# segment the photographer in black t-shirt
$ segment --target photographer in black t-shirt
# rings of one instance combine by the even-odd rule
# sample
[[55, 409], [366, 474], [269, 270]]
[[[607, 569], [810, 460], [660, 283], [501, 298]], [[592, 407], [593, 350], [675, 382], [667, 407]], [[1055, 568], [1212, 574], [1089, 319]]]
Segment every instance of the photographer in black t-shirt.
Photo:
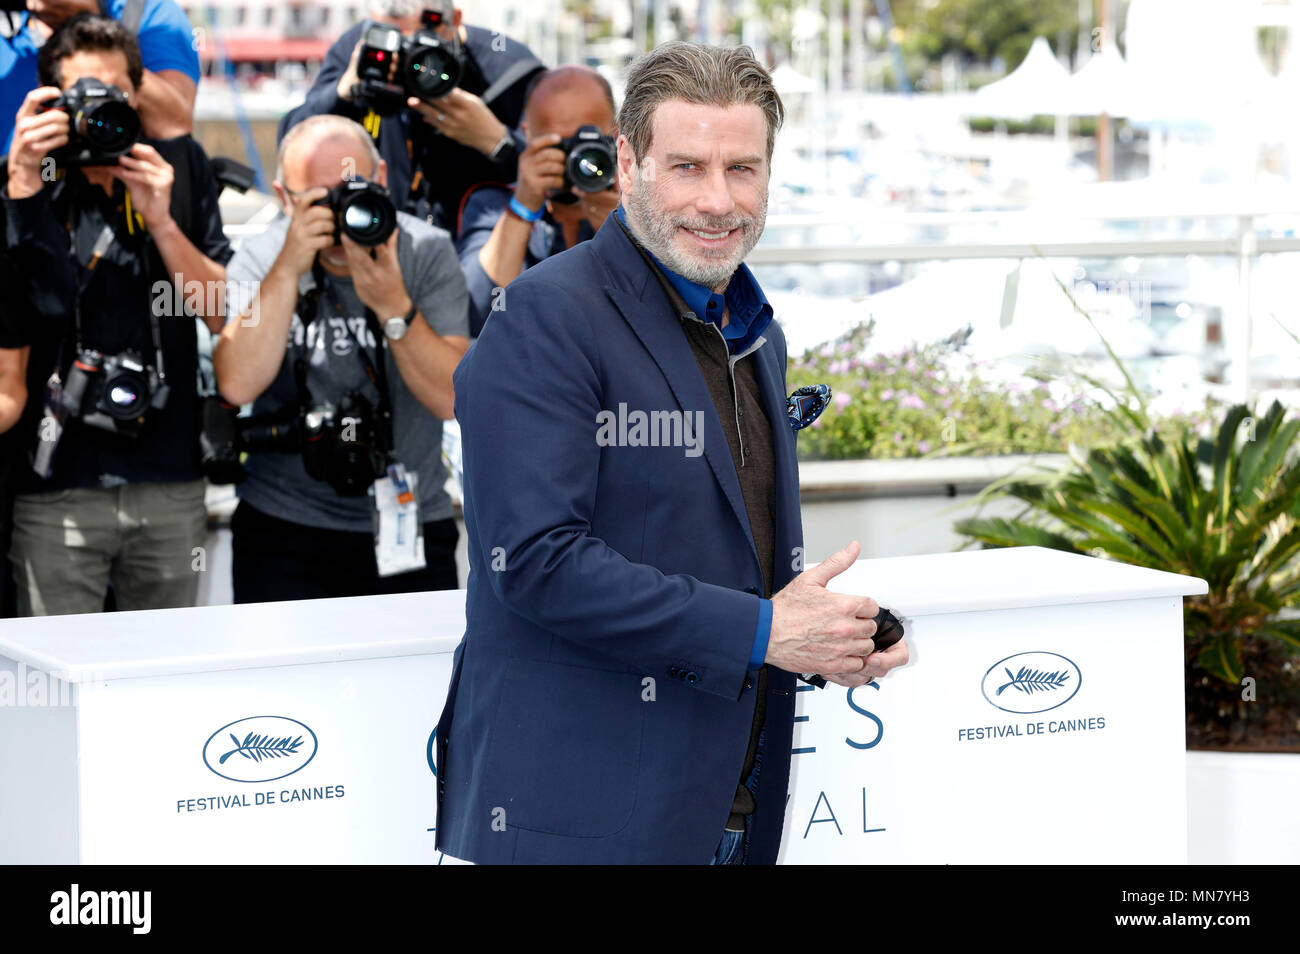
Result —
[[[400, 209], [449, 230], [454, 229], [461, 198], [476, 184], [487, 181], [510, 183], [516, 178], [518, 157], [527, 143], [520, 127], [528, 81], [544, 67], [527, 46], [498, 32], [462, 23], [462, 13], [453, 0], [368, 0], [371, 18], [348, 29], [331, 47], [304, 103], [281, 119], [278, 139], [308, 116], [330, 113], [347, 117], [367, 125], [387, 166], [390, 190]], [[358, 81], [358, 57], [367, 27], [375, 23], [397, 26], [405, 37], [422, 30], [434, 32], [442, 43], [458, 47], [461, 67], [458, 83], [448, 94], [427, 102], [411, 96], [405, 109], [378, 119], [353, 91]]]
[[20, 615], [92, 612], [101, 608], [111, 580], [120, 610], [194, 604], [206, 522], [198, 448], [197, 315], [215, 332], [223, 324], [225, 267], [230, 255], [217, 206], [218, 188], [206, 156], [191, 138], [137, 142], [119, 158], [68, 156], [69, 140], [78, 151], [96, 139], [95, 117], [74, 120], [60, 104], [60, 92], [114, 98], [114, 86], [130, 105], [141, 81], [140, 53], [134, 37], [114, 20], [85, 14], [66, 21], [42, 48], [37, 66], [41, 87], [29, 93], [18, 113], [3, 192], [5, 242], [18, 282], [7, 291], [28, 314], [0, 364], [25, 366], [26, 402], [15, 432], [22, 450], [11, 475], [16, 492], [11, 549]]

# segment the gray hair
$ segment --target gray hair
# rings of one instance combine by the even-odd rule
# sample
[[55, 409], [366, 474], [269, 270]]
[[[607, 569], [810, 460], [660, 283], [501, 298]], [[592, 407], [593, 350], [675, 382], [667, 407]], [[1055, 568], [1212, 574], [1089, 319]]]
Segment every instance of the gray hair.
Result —
[[318, 133], [321, 140], [328, 140], [346, 135], [356, 139], [372, 162], [372, 168], [377, 172], [381, 159], [379, 151], [371, 135], [358, 123], [348, 118], [332, 114], [322, 114], [309, 117], [291, 127], [285, 134], [279, 145], [277, 156], [276, 179], [283, 184], [284, 178], [284, 159], [293, 143], [299, 138], [313, 132]]
[[396, 19], [400, 19], [420, 14], [425, 9], [441, 12], [447, 21], [451, 20], [454, 8], [454, 0], [371, 0], [370, 9], [373, 14]]
[[768, 73], [748, 46], [715, 47], [681, 41], [672, 41], [660, 45], [631, 63], [626, 77], [625, 96], [617, 118], [620, 132], [627, 136], [637, 162], [642, 162], [651, 145], [653, 113], [662, 102], [677, 100], [700, 105], [758, 105], [765, 115], [767, 128], [767, 158], [771, 159], [776, 133], [784, 120], [784, 107]]

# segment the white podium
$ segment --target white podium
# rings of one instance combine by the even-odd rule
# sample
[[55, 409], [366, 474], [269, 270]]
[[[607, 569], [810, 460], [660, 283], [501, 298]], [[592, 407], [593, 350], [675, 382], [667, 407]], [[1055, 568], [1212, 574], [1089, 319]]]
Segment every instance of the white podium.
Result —
[[[450, 677], [452, 654], [464, 631], [464, 592], [451, 592], [195, 608], [5, 621], [0, 629], [0, 862], [128, 864], [137, 863], [434, 863], [435, 791], [430, 745]], [[22, 705], [3, 705], [7, 671], [21, 696]]]
[[911, 662], [874, 684], [856, 690], [800, 688], [792, 758], [792, 777], [781, 860], [787, 863], [1187, 863], [1183, 596], [1207, 593], [1204, 580], [1036, 547], [862, 560], [830, 584], [834, 591], [871, 596], [904, 618]]
[[[436, 863], [433, 736], [464, 621], [463, 591], [5, 621], [0, 624], [0, 863]], [[789, 863], [952, 862], [1186, 862], [1182, 596], [1206, 592], [1204, 581], [1036, 547], [860, 561], [831, 588], [872, 596], [904, 618], [913, 662], [871, 687], [800, 689], [782, 861]]]

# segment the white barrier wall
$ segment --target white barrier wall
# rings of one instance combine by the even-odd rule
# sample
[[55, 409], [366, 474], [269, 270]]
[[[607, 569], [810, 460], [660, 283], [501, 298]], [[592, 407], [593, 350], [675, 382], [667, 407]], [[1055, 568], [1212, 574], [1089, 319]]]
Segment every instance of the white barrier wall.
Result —
[[[0, 862], [168, 863], [353, 862], [436, 863], [432, 738], [464, 621], [463, 591], [11, 621], [0, 632]], [[1200, 580], [1035, 548], [859, 561], [831, 587], [874, 597], [905, 618], [912, 663], [870, 687], [800, 690], [782, 861], [789, 863], [936, 862], [1185, 862], [1187, 855], [1180, 597], [1206, 589]]]

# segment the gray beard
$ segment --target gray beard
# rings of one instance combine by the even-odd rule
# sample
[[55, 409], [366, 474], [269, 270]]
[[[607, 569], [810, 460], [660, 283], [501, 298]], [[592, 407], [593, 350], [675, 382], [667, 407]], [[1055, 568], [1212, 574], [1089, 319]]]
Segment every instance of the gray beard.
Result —
[[[623, 195], [628, 224], [635, 236], [664, 266], [689, 280], [718, 292], [723, 291], [743, 260], [755, 246], [762, 233], [767, 210], [767, 195], [765, 190], [758, 219], [737, 215], [719, 218], [673, 218], [663, 213], [655, 203], [651, 185], [637, 172], [635, 176], [633, 189]], [[736, 252], [724, 259], [702, 259], [681, 254], [674, 245], [679, 225], [711, 232], [739, 228], [742, 232], [742, 242]]]

